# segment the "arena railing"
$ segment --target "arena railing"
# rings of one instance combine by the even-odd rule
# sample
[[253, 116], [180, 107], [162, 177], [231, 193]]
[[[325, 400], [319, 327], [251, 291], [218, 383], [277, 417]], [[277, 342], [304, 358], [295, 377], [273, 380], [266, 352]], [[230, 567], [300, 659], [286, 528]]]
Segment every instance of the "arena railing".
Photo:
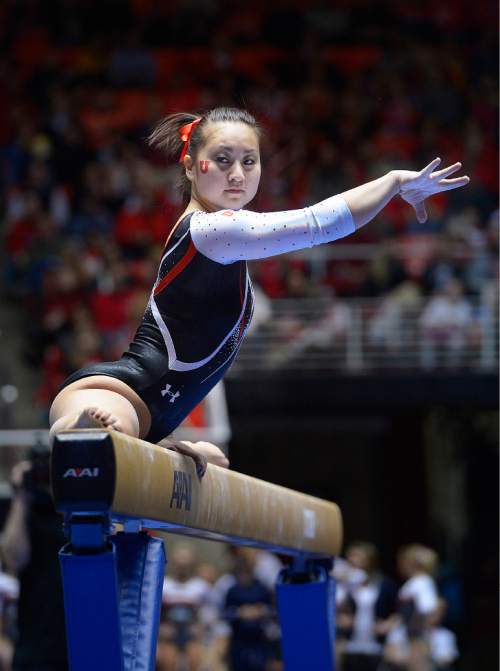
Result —
[[[324, 296], [316, 298], [271, 300], [257, 296], [255, 322], [228, 375], [239, 379], [267, 371], [310, 372], [316, 374], [338, 373], [360, 375], [398, 371], [419, 374], [450, 371], [473, 375], [496, 372], [498, 368], [498, 311], [496, 303], [476, 300], [468, 301], [469, 315], [463, 326], [431, 331], [423, 325], [424, 311], [429, 302], [428, 298], [415, 300], [414, 296], [401, 294], [381, 299], [347, 299]], [[26, 447], [49, 440], [47, 429], [24, 429], [20, 430], [0, 430], [0, 448], [11, 448], [2, 451], [0, 462], [0, 480]], [[218, 422], [203, 428], [184, 427], [178, 437], [187, 440], [210, 440], [219, 444], [227, 441], [227, 423]]]
[[411, 292], [402, 291], [380, 299], [339, 299], [331, 297], [269, 300], [259, 298], [266, 303], [260, 305], [257, 297], [256, 312], [258, 324], [250, 332], [230, 372], [231, 376], [245, 376], [262, 370], [313, 371], [343, 371], [347, 373], [365, 373], [396, 370], [422, 372], [439, 371], [449, 369], [470, 373], [493, 372], [498, 368], [498, 311], [495, 304], [467, 299], [463, 310], [456, 310], [455, 322], [436, 310], [430, 325], [428, 311], [430, 299], [417, 297]]

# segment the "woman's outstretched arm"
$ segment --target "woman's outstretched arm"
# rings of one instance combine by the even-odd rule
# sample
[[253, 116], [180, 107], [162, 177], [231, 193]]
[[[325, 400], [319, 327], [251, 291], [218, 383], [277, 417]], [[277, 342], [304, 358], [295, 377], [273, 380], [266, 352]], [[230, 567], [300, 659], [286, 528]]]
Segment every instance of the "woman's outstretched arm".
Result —
[[448, 180], [448, 176], [460, 169], [461, 164], [457, 163], [445, 169], [436, 171], [441, 159], [435, 159], [421, 171], [394, 170], [380, 178], [306, 208], [281, 212], [257, 213], [246, 210], [234, 211], [230, 210], [208, 213], [197, 211], [193, 213], [191, 220], [191, 233], [194, 246], [205, 256], [222, 264], [228, 264], [236, 261], [264, 258], [333, 241], [349, 235], [375, 217], [397, 193], [415, 208], [418, 221], [422, 222], [426, 220], [424, 200], [435, 193], [465, 186], [470, 180], [465, 176]]

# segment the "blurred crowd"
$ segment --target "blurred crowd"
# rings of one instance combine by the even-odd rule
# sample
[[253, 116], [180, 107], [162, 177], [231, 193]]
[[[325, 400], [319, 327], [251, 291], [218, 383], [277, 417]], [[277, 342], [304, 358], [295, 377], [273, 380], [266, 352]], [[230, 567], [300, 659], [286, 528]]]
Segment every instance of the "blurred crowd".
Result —
[[[336, 600], [336, 654], [338, 671], [435, 671], [454, 668], [459, 655], [456, 634], [450, 626], [460, 625], [460, 604], [455, 600], [454, 611], [448, 610], [445, 583], [441, 590], [437, 580], [439, 570], [437, 554], [430, 548], [417, 544], [402, 546], [398, 552], [396, 578], [381, 573], [377, 548], [370, 542], [352, 542], [346, 549], [345, 558], [338, 558], [332, 572], [337, 581]], [[278, 557], [267, 552], [249, 548], [229, 547], [229, 570], [221, 575], [215, 566], [208, 564], [197, 565], [193, 551], [187, 546], [178, 546], [172, 556], [170, 574], [165, 580], [158, 655], [158, 671], [174, 671], [179, 657], [185, 656], [189, 661], [188, 668], [211, 671], [281, 671], [280, 636], [274, 592], [277, 577], [283, 565]]]
[[[164, 581], [156, 666], [157, 671], [283, 671], [280, 630], [275, 595], [276, 578], [284, 565], [276, 555], [256, 549], [228, 546], [227, 559], [219, 564], [197, 561], [193, 545], [180, 543], [175, 546], [169, 560], [168, 573]], [[402, 546], [397, 555], [397, 577], [386, 576], [380, 570], [377, 548], [369, 542], [353, 542], [346, 549], [345, 558], [337, 558], [333, 573], [337, 581], [336, 598], [336, 656], [338, 671], [441, 671], [455, 669], [459, 654], [455, 630], [460, 624], [460, 602], [455, 599], [451, 610], [444, 596], [447, 583], [438, 581], [439, 571], [437, 554], [430, 548], [417, 544]], [[20, 617], [19, 581], [9, 573], [0, 573], [0, 594], [2, 606], [2, 635], [0, 639], [0, 670], [5, 671], [35, 668], [64, 671], [66, 665], [61, 613], [52, 613], [53, 621], [42, 625], [50, 642], [36, 658], [49, 661], [48, 665], [24, 666], [33, 654], [27, 645], [31, 637], [23, 632], [23, 627], [32, 626], [31, 636], [37, 628], [31, 618]], [[47, 587], [57, 594], [60, 588], [53, 582]], [[3, 533], [2, 552], [9, 548]], [[10, 663], [16, 650], [13, 668]], [[21, 574], [21, 583], [27, 579]]]
[[[471, 178], [470, 187], [433, 198], [427, 224], [416, 224], [411, 208], [396, 198], [370, 226], [335, 245], [335, 255], [286, 256], [253, 263], [253, 275], [265, 299], [327, 297], [345, 306], [351, 297], [379, 298], [380, 306], [370, 327], [374, 341], [382, 339], [395, 312], [417, 304], [422, 313], [420, 324], [427, 342], [422, 361], [427, 368], [435, 364], [435, 346], [444, 343], [452, 361], [464, 344], [481, 336], [483, 312], [477, 307], [496, 303], [498, 224], [498, 110], [495, 47], [497, 34], [496, 2], [480, 2], [472, 11], [464, 0], [443, 4], [424, 1], [371, 3], [367, 0], [330, 2], [297, 0], [246, 3], [211, 0], [112, 0], [98, 4], [90, 0], [6, 0], [0, 6], [0, 218], [4, 253], [1, 280], [2, 295], [24, 310], [25, 361], [43, 372], [36, 402], [43, 410], [69, 372], [89, 362], [118, 358], [127, 346], [147, 300], [163, 243], [182, 206], [176, 188], [178, 166], [167, 166], [161, 156], [150, 151], [144, 140], [152, 126], [167, 112], [201, 110], [220, 105], [243, 105], [256, 115], [265, 130], [263, 178], [260, 193], [251, 207], [257, 210], [282, 210], [311, 204], [395, 168], [421, 168], [438, 154], [448, 164], [460, 159]], [[350, 323], [337, 314], [346, 333]]]

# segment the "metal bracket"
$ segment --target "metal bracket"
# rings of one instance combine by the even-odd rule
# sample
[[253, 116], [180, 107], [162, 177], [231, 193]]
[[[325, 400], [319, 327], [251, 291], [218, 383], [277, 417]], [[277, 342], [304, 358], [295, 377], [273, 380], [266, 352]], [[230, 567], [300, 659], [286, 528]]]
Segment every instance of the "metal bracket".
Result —
[[130, 519], [123, 522], [123, 531], [126, 533], [138, 533], [142, 530], [143, 526], [143, 521], [140, 519]]
[[81, 554], [101, 552], [105, 550], [108, 545], [108, 536], [111, 530], [111, 520], [109, 515], [97, 514], [66, 513], [64, 522], [65, 532], [69, 539], [72, 551], [76, 554]]

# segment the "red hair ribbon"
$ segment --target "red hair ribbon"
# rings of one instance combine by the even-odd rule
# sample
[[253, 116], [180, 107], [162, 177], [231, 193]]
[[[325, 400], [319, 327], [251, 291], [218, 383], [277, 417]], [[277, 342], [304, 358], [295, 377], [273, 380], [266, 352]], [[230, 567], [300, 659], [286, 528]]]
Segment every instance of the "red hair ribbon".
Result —
[[194, 129], [200, 122], [203, 119], [200, 117], [185, 125], [180, 128], [179, 133], [182, 141], [185, 143], [180, 156], [179, 162], [183, 162], [183, 160], [187, 152], [188, 147], [190, 138], [192, 133]]

